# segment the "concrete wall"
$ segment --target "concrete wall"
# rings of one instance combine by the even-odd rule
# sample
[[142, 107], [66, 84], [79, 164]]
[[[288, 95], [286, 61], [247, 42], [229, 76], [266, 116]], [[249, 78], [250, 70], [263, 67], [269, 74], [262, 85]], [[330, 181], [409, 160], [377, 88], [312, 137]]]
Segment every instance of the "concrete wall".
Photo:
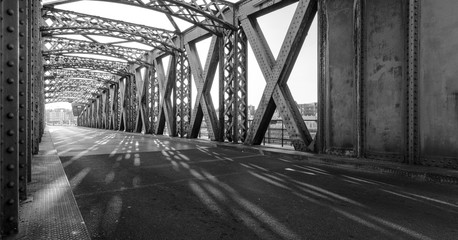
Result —
[[406, 147], [406, 90], [406, 68], [407, 62], [406, 29], [406, 0], [366, 0], [364, 19], [364, 37], [363, 42], [365, 51], [362, 83], [363, 89], [363, 115], [364, 133], [363, 137], [364, 145], [364, 156], [372, 158], [385, 159], [395, 161], [403, 161]]
[[325, 142], [324, 151], [330, 153], [349, 155], [354, 155], [356, 148], [356, 106], [355, 77], [352, 63], [354, 58], [353, 35], [353, 0], [326, 0], [325, 5], [326, 11], [325, 16], [327, 24], [327, 28], [326, 32], [327, 36], [327, 47], [326, 52], [327, 56], [325, 86], [325, 121], [324, 119]]
[[423, 164], [451, 167], [458, 167], [458, 26], [458, 1], [454, 0], [421, 0], [421, 17], [419, 33], [420, 35], [420, 53], [418, 89], [419, 106], [420, 146], [420, 156]]

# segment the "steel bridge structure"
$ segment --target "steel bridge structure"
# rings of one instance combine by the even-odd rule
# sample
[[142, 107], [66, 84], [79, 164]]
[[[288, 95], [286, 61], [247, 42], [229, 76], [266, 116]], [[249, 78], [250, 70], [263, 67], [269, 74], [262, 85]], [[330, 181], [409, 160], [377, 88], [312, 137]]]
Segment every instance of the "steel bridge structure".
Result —
[[[207, 125], [209, 138], [213, 141], [250, 145], [260, 145], [275, 111], [279, 113], [295, 150], [316, 153], [458, 169], [458, 52], [457, 44], [458, 18], [452, 9], [458, 9], [457, 1], [413, 0], [244, 0], [234, 3], [222, 0], [107, 0], [103, 2], [129, 5], [165, 14], [174, 28], [169, 30], [60, 9], [61, 4], [80, 2], [76, 0], [2, 0], [1, 5], [1, 137], [1, 206], [1, 235], [7, 235], [18, 231], [18, 202], [27, 198], [27, 183], [31, 181], [31, 155], [38, 153], [40, 140], [44, 130], [44, 105], [55, 102], [71, 102], [79, 126], [160, 135], [167, 131], [169, 136], [179, 138], [197, 138], [203, 122]], [[318, 132], [313, 138], [303, 120], [288, 85], [288, 80], [312, 22], [316, 17], [318, 21]], [[278, 56], [274, 55], [257, 21], [259, 17], [295, 3], [296, 8]], [[248, 126], [248, 49], [250, 45], [266, 83], [252, 123]], [[214, 104], [210, 91], [215, 78], [219, 81], [219, 101]], [[197, 43], [208, 38], [212, 39], [207, 53], [198, 52]], [[98, 41], [90, 36], [102, 36], [120, 39], [116, 43]], [[190, 81], [195, 81], [197, 92], [193, 106]], [[146, 48], [133, 48], [118, 43], [139, 43]], [[180, 29], [178, 20], [193, 25], [186, 29]], [[86, 40], [63, 37], [69, 35], [81, 36]], [[91, 58], [90, 55], [103, 55], [108, 59]]]

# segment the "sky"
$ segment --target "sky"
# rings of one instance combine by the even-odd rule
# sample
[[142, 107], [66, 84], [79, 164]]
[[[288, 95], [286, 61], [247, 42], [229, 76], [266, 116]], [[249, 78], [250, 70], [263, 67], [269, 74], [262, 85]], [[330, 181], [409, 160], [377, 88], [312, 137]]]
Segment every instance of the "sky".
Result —
[[[294, 99], [298, 103], [309, 103], [317, 101], [317, 61], [318, 57], [317, 52], [317, 23], [316, 18], [310, 29], [299, 55], [290, 77], [288, 81], [288, 85]], [[55, 7], [63, 9], [94, 15], [121, 20], [172, 30], [172, 26], [163, 14], [152, 11], [134, 7], [104, 2], [94, 1], [83, 1], [68, 4], [58, 5]], [[258, 18], [258, 22], [264, 34], [274, 56], [277, 57], [283, 40], [297, 4], [293, 4]], [[265, 81], [250, 46], [248, 52], [248, 104], [253, 105], [257, 107], [261, 98], [265, 85]], [[210, 39], [206, 39], [197, 44], [198, 50], [203, 66], [208, 50]], [[212, 98], [216, 110], [218, 103], [218, 82], [215, 77], [211, 91]], [[47, 104], [45, 108], [71, 108], [70, 103], [55, 103], [53, 104]], [[181, 30], [185, 29], [191, 25], [181, 20], [177, 20], [178, 24]], [[194, 105], [196, 90], [194, 82], [192, 87], [193, 95], [193, 107]], [[109, 42], [109, 38], [98, 37], [96, 40], [101, 41]], [[100, 11], [100, 9], [110, 9], [110, 11]], [[136, 47], [140, 47], [137, 43]]]

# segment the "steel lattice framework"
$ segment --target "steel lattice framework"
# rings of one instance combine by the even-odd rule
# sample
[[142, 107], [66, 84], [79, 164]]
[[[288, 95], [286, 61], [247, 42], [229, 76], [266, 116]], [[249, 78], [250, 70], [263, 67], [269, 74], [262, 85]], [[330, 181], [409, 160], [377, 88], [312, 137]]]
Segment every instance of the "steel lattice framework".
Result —
[[167, 52], [180, 51], [180, 48], [176, 46], [173, 39], [178, 35], [175, 32], [157, 28], [120, 21], [106, 18], [96, 17], [94, 16], [70, 11], [60, 10], [52, 8], [43, 8], [43, 20], [44, 24], [41, 28], [42, 36], [46, 37], [58, 35], [97, 35], [115, 37], [117, 38], [140, 43], [150, 46], [155, 49], [159, 49]]
[[[199, 138], [205, 126], [210, 140], [257, 145], [262, 143], [274, 115], [281, 118], [288, 139], [295, 150], [445, 167], [458, 168], [456, 140], [453, 134], [458, 128], [456, 118], [456, 83], [449, 77], [457, 74], [454, 62], [453, 31], [446, 31], [456, 19], [437, 10], [458, 4], [450, 1], [390, 0], [385, 1], [341, 0], [242, 0], [236, 4], [221, 0], [100, 0], [105, 2], [155, 11], [165, 15], [173, 27], [169, 30], [81, 13], [58, 9], [61, 4], [78, 2], [82, 0], [0, 1], [1, 22], [0, 47], [1, 78], [0, 87], [0, 164], [1, 170], [0, 187], [0, 237], [19, 232], [19, 201], [27, 199], [27, 183], [31, 181], [32, 154], [37, 154], [45, 125], [45, 103], [70, 101], [79, 126], [187, 138]], [[288, 86], [288, 81], [311, 25], [318, 14], [318, 93], [316, 133], [310, 131]], [[296, 3], [296, 8], [276, 58], [258, 21], [261, 16]], [[252, 50], [266, 84], [250, 125], [248, 117], [248, 45]], [[205, 39], [211, 39], [208, 52], [202, 54], [198, 44]], [[193, 25], [186, 29], [180, 29], [177, 20], [183, 20]], [[214, 94], [214, 86], [219, 85], [218, 94]], [[437, 9], [422, 12], [422, 7]], [[445, 65], [440, 56], [447, 56]], [[193, 81], [197, 92], [192, 94]]]
[[45, 71], [53, 69], [62, 69], [66, 68], [75, 69], [86, 69], [102, 71], [116, 75], [122, 76], [132, 74], [129, 66], [127, 63], [114, 61], [105, 60], [90, 58], [86, 58], [74, 56], [52, 55], [48, 55], [43, 57], [43, 65]]
[[110, 44], [106, 44], [91, 42], [75, 40], [59, 38], [45, 38], [43, 42], [43, 56], [50, 55], [75, 54], [95, 54], [118, 58], [123, 59], [129, 62], [133, 63], [144, 64], [149, 64], [142, 59], [147, 53], [145, 50], [115, 46]]
[[116, 75], [100, 72], [95, 72], [76, 70], [53, 69], [52, 69], [50, 70], [45, 72], [44, 74], [44, 78], [45, 80], [58, 78], [64, 79], [62, 78], [84, 79], [90, 79], [100, 81], [105, 83], [109, 83], [113, 84], [117, 82], [117, 78]]
[[[235, 29], [232, 23], [233, 19], [225, 17], [227, 15], [232, 15], [234, 5], [228, 2], [223, 1], [201, 0], [186, 0], [182, 1], [160, 0], [144, 0], [140, 1], [134, 0], [104, 0], [107, 2], [125, 4], [153, 10], [167, 14], [168, 16], [172, 16], [179, 18], [214, 33], [218, 34], [224, 29]], [[80, 0], [58, 0], [50, 3], [49, 5], [76, 2]], [[169, 19], [178, 31], [178, 27], [173, 19], [169, 17]]]

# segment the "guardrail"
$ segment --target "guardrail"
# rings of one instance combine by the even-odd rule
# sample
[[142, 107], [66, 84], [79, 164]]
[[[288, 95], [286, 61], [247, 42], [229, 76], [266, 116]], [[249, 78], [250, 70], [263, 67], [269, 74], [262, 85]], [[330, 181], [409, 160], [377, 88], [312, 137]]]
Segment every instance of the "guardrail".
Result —
[[[282, 119], [275, 119], [271, 120], [268, 128], [263, 139], [263, 145], [270, 144], [277, 145], [281, 145], [282, 148], [286, 145], [291, 145], [291, 140], [288, 135]], [[313, 138], [316, 134], [317, 130], [317, 119], [308, 119], [304, 120], [310, 133]], [[208, 138], [208, 132], [206, 127], [203, 123], [198, 137], [201, 138]], [[252, 120], [248, 120], [248, 126], [250, 127]]]

